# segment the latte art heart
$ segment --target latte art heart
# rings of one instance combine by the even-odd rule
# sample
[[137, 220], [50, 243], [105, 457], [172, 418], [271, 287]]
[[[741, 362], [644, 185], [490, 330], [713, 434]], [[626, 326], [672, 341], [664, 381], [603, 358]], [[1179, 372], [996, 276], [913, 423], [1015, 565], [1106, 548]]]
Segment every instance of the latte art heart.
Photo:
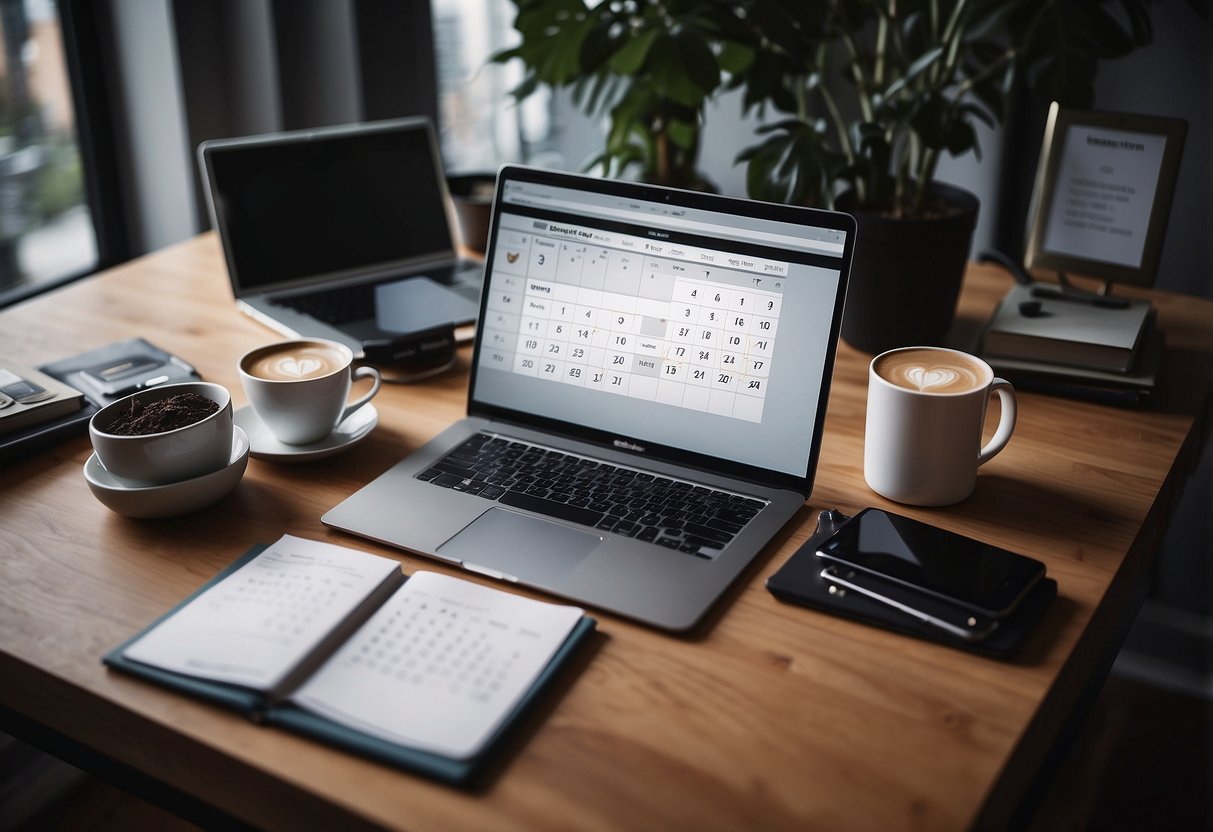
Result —
[[922, 366], [906, 367], [905, 376], [921, 391], [948, 385], [957, 380], [957, 374], [953, 370], [942, 368], [934, 368], [929, 370]]
[[322, 377], [336, 372], [349, 365], [349, 357], [341, 353], [339, 349], [322, 344], [288, 342], [282, 345], [275, 345], [252, 353], [242, 365], [245, 372], [258, 378], [270, 381], [306, 381]]
[[924, 347], [894, 350], [878, 357], [872, 365], [874, 372], [889, 383], [904, 389], [927, 395], [950, 395], [978, 390], [990, 380], [990, 369], [975, 358], [957, 351]]
[[322, 362], [314, 358], [305, 357], [299, 358], [289, 356], [283, 358], [277, 366], [283, 375], [295, 378], [302, 378], [315, 373], [323, 367]]

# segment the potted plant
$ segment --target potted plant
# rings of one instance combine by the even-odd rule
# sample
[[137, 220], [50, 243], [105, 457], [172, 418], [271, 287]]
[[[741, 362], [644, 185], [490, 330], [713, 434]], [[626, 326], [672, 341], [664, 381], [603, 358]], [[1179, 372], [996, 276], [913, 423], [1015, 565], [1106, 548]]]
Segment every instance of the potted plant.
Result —
[[730, 84], [745, 87], [744, 106], [778, 113], [758, 130], [764, 139], [738, 156], [747, 163], [747, 189], [753, 198], [841, 208], [856, 215], [859, 231], [842, 334], [850, 345], [871, 352], [908, 344], [939, 344], [951, 324], [979, 205], [973, 194], [935, 182], [936, 167], [943, 153], [979, 152], [976, 122], [994, 126], [1005, 120], [1017, 78], [1023, 78], [1042, 96], [1074, 106], [1088, 106], [1098, 61], [1123, 55], [1148, 42], [1152, 33], [1143, 0], [740, 0], [728, 9], [734, 20], [717, 28], [754, 50], [754, 57]]
[[656, 2], [652, 0], [618, 0], [587, 7], [584, 0], [513, 0], [519, 9], [513, 26], [521, 35], [520, 45], [494, 55], [493, 61], [521, 60], [526, 68], [524, 78], [512, 95], [522, 101], [542, 84], [554, 89], [569, 88], [575, 103], [589, 116], [610, 116], [604, 149], [587, 163], [586, 168], [600, 167], [605, 176], [632, 174], [643, 181], [685, 188], [712, 190], [713, 186], [697, 167], [704, 106], [727, 75], [743, 71], [753, 52], [728, 41], [719, 26], [736, 26], [724, 4], [713, 2]]

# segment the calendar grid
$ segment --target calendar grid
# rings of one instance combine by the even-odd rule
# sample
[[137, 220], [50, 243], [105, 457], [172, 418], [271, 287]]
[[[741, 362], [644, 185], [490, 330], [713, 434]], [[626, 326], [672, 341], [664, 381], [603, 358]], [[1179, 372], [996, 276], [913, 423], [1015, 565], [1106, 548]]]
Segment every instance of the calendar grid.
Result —
[[483, 363], [519, 375], [761, 423], [782, 304], [783, 277], [758, 276], [741, 270], [698, 264], [642, 250], [648, 245], [633, 238], [622, 241], [627, 248], [615, 248], [507, 230], [483, 324]]

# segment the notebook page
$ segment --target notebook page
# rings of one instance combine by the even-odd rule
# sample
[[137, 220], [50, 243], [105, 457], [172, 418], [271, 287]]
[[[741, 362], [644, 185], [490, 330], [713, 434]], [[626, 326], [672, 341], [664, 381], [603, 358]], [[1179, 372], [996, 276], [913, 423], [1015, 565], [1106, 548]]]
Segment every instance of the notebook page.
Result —
[[297, 704], [344, 725], [383, 739], [458, 759], [474, 756], [517, 704], [584, 614], [579, 608], [536, 601], [437, 573], [417, 572], [385, 603], [351, 639], [290, 698]]
[[356, 608], [359, 603], [400, 567], [398, 561], [347, 548], [285, 535], [262, 553], [180, 609], [124, 651], [127, 658], [174, 672], [261, 690], [271, 690], [306, 655], [309, 650]]

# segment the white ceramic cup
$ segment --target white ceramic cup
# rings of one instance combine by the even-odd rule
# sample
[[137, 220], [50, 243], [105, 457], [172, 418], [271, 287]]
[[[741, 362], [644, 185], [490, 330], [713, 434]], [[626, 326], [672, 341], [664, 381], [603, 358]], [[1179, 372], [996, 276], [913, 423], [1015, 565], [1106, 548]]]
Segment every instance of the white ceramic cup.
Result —
[[[372, 367], [352, 368], [353, 354], [345, 345], [324, 339], [306, 338], [278, 342], [253, 349], [241, 357], [238, 366], [242, 386], [255, 413], [277, 439], [284, 443], [298, 445], [310, 444], [325, 438], [350, 414], [369, 403], [380, 389], [382, 376]], [[371, 389], [352, 402], [348, 401], [353, 381], [369, 378]]]
[[[205, 382], [188, 382], [151, 388], [132, 394], [106, 406], [91, 417], [89, 424], [90, 438], [98, 460], [108, 472], [127, 481], [129, 485], [146, 486], [178, 482], [211, 473], [227, 466], [230, 460], [233, 442], [233, 417], [230, 393], [222, 385]], [[109, 432], [109, 428], [135, 405], [142, 406], [170, 398], [182, 393], [196, 393], [217, 403], [218, 410], [199, 421], [169, 431], [138, 435], [118, 435]]]
[[[939, 347], [904, 347], [877, 355], [870, 364], [864, 454], [864, 474], [869, 487], [884, 497], [901, 503], [923, 506], [946, 506], [970, 497], [976, 485], [977, 469], [1001, 451], [1010, 439], [1016, 420], [1016, 400], [1011, 383], [996, 377], [988, 364], [973, 355]], [[982, 446], [982, 433], [989, 399], [996, 394], [1000, 400], [1000, 419], [991, 440]]]

